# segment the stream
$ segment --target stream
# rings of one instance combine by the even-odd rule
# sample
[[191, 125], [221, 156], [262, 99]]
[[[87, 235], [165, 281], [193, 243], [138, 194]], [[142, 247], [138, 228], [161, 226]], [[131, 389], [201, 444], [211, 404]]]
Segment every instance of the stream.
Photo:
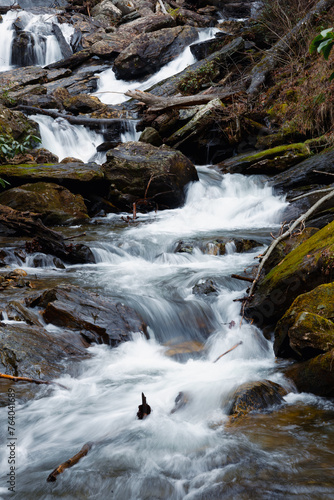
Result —
[[[59, 270], [47, 257], [39, 259], [39, 268], [33, 255], [24, 263], [17, 260], [10, 266], [24, 268], [27, 273], [53, 285], [70, 283], [120, 301], [134, 308], [148, 325], [149, 340], [133, 331], [133, 340], [112, 349], [104, 344], [90, 347], [91, 358], [73, 365], [58, 381], [69, 389], [40, 387], [36, 399], [16, 405], [17, 453], [16, 493], [9, 492], [3, 479], [8, 472], [8, 454], [5, 446], [0, 447], [0, 498], [30, 500], [69, 499], [157, 500], [330, 499], [334, 494], [333, 457], [334, 405], [331, 401], [308, 394], [298, 394], [280, 372], [279, 366], [288, 362], [275, 359], [271, 341], [264, 338], [261, 331], [241, 318], [239, 298], [245, 294], [246, 284], [231, 278], [231, 273], [242, 274], [256, 264], [256, 258], [271, 241], [270, 233], [279, 228], [286, 201], [267, 186], [264, 177], [222, 174], [209, 165], [197, 166], [200, 181], [189, 185], [185, 204], [181, 208], [137, 215], [136, 221], [125, 222], [126, 214], [109, 214], [105, 217], [97, 217], [88, 224], [63, 229], [65, 234], [87, 233], [82, 241], [91, 247], [97, 264], [69, 265]], [[104, 162], [104, 155], [96, 156], [96, 147], [104, 141], [102, 134], [45, 117], [33, 116], [40, 126], [44, 146], [62, 158], [69, 155], [88, 161]], [[288, 392], [283, 405], [260, 414], [251, 415], [236, 424], [229, 422], [229, 395], [242, 383], [264, 379], [281, 384]], [[63, 473], [54, 484], [45, 480], [55, 467], [74, 455], [89, 441], [99, 441], [77, 465]], [[192, 63], [188, 50], [140, 87], [146, 88], [168, 75], [172, 65], [174, 73]], [[187, 356], [171, 357], [168, 351], [179, 344], [192, 342], [199, 350]], [[143, 391], [152, 409], [150, 417], [140, 422], [135, 416]], [[109, 71], [101, 77], [98, 92], [111, 92], [120, 87]], [[248, 253], [236, 253], [235, 239], [250, 239], [258, 241], [258, 246]], [[194, 287], [209, 279], [213, 281], [216, 291], [207, 295], [194, 293]], [[188, 404], [171, 414], [176, 396], [181, 392], [187, 394]], [[6, 442], [6, 408], [1, 408], [0, 441]], [[132, 122], [122, 137], [122, 141], [135, 140], [139, 137]], [[104, 93], [106, 103], [122, 103], [123, 96]], [[224, 256], [217, 253], [215, 241], [228, 239]], [[215, 363], [216, 358], [241, 340], [243, 344]], [[177, 251], [180, 242], [192, 249], [188, 252]], [[46, 324], [45, 329], [57, 335], [57, 327]], [[204, 36], [214, 36], [208, 30]]]

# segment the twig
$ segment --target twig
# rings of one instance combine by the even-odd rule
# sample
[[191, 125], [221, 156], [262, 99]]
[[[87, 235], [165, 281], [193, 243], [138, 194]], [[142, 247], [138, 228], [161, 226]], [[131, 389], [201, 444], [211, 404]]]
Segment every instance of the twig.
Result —
[[240, 341], [231, 348], [227, 351], [225, 352], [217, 358], [214, 362], [215, 363], [221, 358], [238, 347], [240, 345], [244, 342]]
[[333, 187], [330, 188], [320, 189], [312, 191], [309, 192], [302, 195], [301, 195], [289, 200], [290, 204], [292, 202], [298, 201], [300, 199], [310, 196], [314, 194], [316, 194], [324, 192], [329, 192], [333, 190]]
[[166, 9], [165, 5], [164, 5], [162, 0], [158, 0], [159, 3], [161, 7], [162, 11], [164, 14], [168, 14], [167, 10]]
[[326, 175], [334, 176], [334, 173], [324, 172], [316, 170], [313, 170], [313, 172], [321, 174]]
[[86, 235], [85, 231], [84, 233], [81, 233], [81, 234], [68, 237], [64, 238], [64, 240], [70, 240], [84, 236], [86, 236]]
[[55, 384], [61, 387], [61, 388], [68, 389], [67, 387], [63, 385], [56, 382], [50, 381], [43, 381], [31, 378], [25, 377], [18, 377], [0, 373], [0, 378], [2, 378], [10, 380], [14, 382], [20, 382], [20, 381], [24, 382], [28, 382], [37, 384], [41, 384], [50, 385]]

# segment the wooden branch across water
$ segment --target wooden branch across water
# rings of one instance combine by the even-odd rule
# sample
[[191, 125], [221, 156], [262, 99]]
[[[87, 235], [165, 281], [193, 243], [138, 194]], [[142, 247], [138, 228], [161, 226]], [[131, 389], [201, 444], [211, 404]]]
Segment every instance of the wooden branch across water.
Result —
[[147, 105], [148, 105], [148, 112], [160, 111], [175, 108], [182, 108], [195, 105], [206, 104], [216, 98], [222, 99], [236, 94], [236, 92], [228, 92], [217, 94], [201, 94], [189, 96], [162, 97], [154, 95], [150, 93], [138, 90], [128, 90], [124, 95], [135, 99]]
[[235, 349], [244, 342], [240, 341], [231, 348], [218, 357], [214, 362], [215, 363], [224, 356]]
[[70, 123], [76, 125], [83, 125], [94, 128], [104, 126], [108, 126], [117, 124], [122, 125], [124, 124], [124, 119], [118, 118], [107, 119], [105, 118], [93, 118], [85, 116], [78, 116], [68, 115], [58, 112], [51, 110], [47, 110], [39, 108], [32, 106], [20, 105], [15, 108], [27, 114], [40, 114], [52, 117], [53, 118], [62, 118], [66, 120]]
[[232, 274], [231, 277], [236, 279], [248, 282], [253, 283], [253, 278], [250, 278], [248, 277], [235, 274]]

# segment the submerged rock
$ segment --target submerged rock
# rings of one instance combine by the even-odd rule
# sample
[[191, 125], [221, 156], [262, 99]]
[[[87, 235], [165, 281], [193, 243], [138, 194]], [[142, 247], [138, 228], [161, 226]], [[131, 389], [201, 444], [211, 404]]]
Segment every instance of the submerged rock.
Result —
[[111, 202], [119, 208], [132, 210], [132, 203], [141, 203], [140, 210], [145, 209], [149, 206], [147, 202], [152, 202], [162, 208], [173, 208], [181, 205], [185, 198], [184, 188], [187, 183], [198, 180], [197, 172], [193, 164], [181, 152], [164, 147], [158, 148], [142, 142], [129, 142], [120, 145], [107, 153], [107, 161], [102, 167], [106, 178], [111, 184], [109, 197]]
[[283, 387], [278, 384], [268, 380], [262, 380], [264, 381], [249, 382], [245, 383], [238, 387], [230, 397], [230, 408], [227, 415], [231, 415], [233, 419], [244, 416], [250, 412], [264, 410], [271, 406], [283, 404], [283, 396], [287, 394], [287, 392]]
[[32, 184], [26, 184], [19, 187], [10, 189], [0, 194], [0, 203], [20, 211], [32, 211], [41, 214], [41, 218], [44, 224], [50, 225], [73, 224], [81, 223], [89, 218], [87, 208], [81, 195], [75, 195], [62, 186], [52, 183], [37, 182]]
[[334, 283], [330, 283], [319, 286], [307, 293], [298, 296], [294, 301], [289, 309], [277, 324], [275, 331], [274, 351], [277, 356], [286, 357], [293, 357], [299, 359], [308, 359], [334, 349]]
[[140, 332], [146, 334], [146, 326], [138, 314], [132, 309], [110, 298], [103, 298], [95, 294], [84, 290], [72, 285], [64, 285], [46, 291], [41, 295], [30, 302], [31, 307], [39, 307], [43, 308], [42, 316], [46, 323], [50, 323], [68, 329], [78, 331], [83, 338], [89, 343], [107, 344], [114, 347], [125, 341], [130, 340], [132, 332]]

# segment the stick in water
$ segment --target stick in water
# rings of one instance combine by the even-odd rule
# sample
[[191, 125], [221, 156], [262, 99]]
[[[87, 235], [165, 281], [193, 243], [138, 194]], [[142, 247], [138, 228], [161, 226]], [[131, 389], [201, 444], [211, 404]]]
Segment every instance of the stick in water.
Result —
[[78, 453], [63, 463], [58, 466], [47, 478], [47, 482], [55, 482], [57, 478], [58, 475], [62, 473], [67, 469], [73, 466], [78, 463], [80, 459], [87, 455], [87, 454], [92, 447], [94, 443], [92, 442], [87, 442]]
[[243, 343], [244, 342], [240, 341], [231, 348], [227, 351], [225, 352], [217, 358], [214, 362], [215, 363], [221, 358], [230, 352]]
[[31, 378], [25, 377], [18, 377], [0, 373], [0, 378], [2, 378], [10, 380], [16, 382], [20, 382], [20, 381], [33, 383], [38, 384], [43, 384], [50, 385], [55, 384], [65, 389], [69, 389], [67, 387], [63, 385], [56, 382], [50, 381], [43, 381]]

